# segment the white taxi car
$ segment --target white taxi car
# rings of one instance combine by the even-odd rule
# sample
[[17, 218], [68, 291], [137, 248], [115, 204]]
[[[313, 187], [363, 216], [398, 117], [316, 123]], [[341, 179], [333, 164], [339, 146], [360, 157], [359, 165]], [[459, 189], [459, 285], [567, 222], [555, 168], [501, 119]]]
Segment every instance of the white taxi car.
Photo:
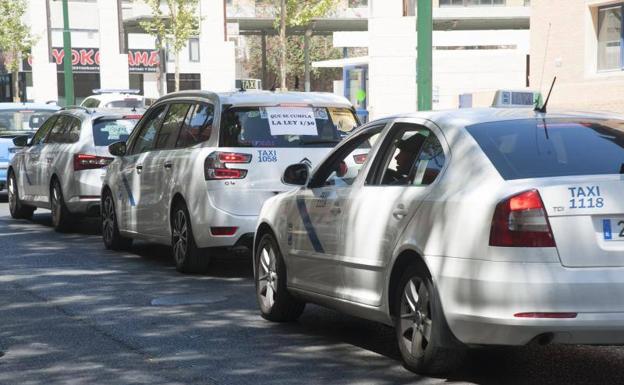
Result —
[[92, 109], [96, 108], [103, 109], [131, 109], [143, 111], [146, 107], [146, 99], [141, 95], [139, 95], [140, 90], [136, 89], [93, 89], [94, 95], [89, 96], [83, 100], [80, 106]]
[[62, 110], [47, 118], [31, 139], [26, 135], [18, 136], [12, 140], [17, 147], [24, 147], [10, 161], [8, 171], [8, 192], [10, 214], [14, 218], [31, 218], [36, 207], [50, 209], [52, 213], [52, 223], [57, 231], [68, 231], [74, 223], [77, 215], [99, 215], [100, 194], [104, 169], [113, 159], [108, 150], [108, 144], [128, 138], [140, 115], [125, 115], [94, 111], [79, 107], [69, 107]]
[[[308, 178], [307, 167], [296, 163], [285, 170], [284, 182], [303, 186], [267, 200], [261, 211], [255, 239], [254, 265], [258, 302], [262, 316], [273, 321], [295, 320], [302, 312], [307, 301], [394, 326], [404, 364], [413, 371], [432, 373], [448, 370], [466, 345], [522, 345], [530, 343], [597, 344], [624, 344], [624, 333], [624, 207], [624, 119], [607, 115], [538, 113], [531, 110], [477, 109], [410, 114], [372, 122], [361, 128], [335, 148]], [[346, 172], [344, 163], [362, 146], [371, 148], [367, 161], [353, 172]]]
[[258, 213], [265, 199], [292, 188], [280, 181], [283, 169], [293, 162], [314, 165], [357, 125], [357, 119], [350, 103], [344, 98], [332, 94], [312, 93], [237, 92], [220, 93], [187, 91], [166, 95], [150, 107], [127, 142], [119, 142], [110, 146], [111, 153], [118, 156], [108, 167], [102, 190], [102, 218], [103, 240], [106, 247], [112, 249], [127, 248], [134, 237], [172, 246], [177, 269], [182, 272], [204, 272], [209, 266], [210, 248], [251, 247]]

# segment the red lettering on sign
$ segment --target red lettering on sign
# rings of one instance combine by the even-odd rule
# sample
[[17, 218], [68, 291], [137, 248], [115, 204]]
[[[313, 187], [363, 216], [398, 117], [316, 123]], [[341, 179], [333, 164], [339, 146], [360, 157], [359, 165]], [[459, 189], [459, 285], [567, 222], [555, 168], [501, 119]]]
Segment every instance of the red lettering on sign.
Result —
[[64, 50], [54, 49], [52, 51], [52, 55], [54, 60], [57, 65], [61, 65], [63, 62], [64, 54]]
[[98, 50], [95, 54], [95, 64], [99, 66], [100, 64], [100, 51]]
[[93, 54], [94, 56], [94, 50], [92, 49], [88, 50], [82, 49], [80, 51], [80, 64], [84, 66], [85, 65], [93, 65], [94, 63]]
[[72, 50], [72, 65], [77, 65], [80, 61], [80, 55], [78, 51], [73, 49]]
[[153, 66], [157, 66], [159, 63], [159, 58], [158, 51], [152, 51], [150, 54], [150, 58], [148, 64], [148, 66], [152, 67]]

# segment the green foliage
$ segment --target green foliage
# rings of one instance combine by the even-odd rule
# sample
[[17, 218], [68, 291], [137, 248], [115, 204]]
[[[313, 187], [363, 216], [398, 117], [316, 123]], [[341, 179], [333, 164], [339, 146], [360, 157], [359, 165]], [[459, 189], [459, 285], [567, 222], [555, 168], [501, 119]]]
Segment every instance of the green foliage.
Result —
[[157, 39], [157, 48], [161, 49], [165, 43], [168, 43], [174, 54], [179, 53], [186, 44], [189, 38], [199, 33], [199, 25], [200, 19], [197, 15], [197, 7], [200, 0], [164, 0], [166, 14], [161, 6], [161, 0], [142, 0], [151, 8], [152, 19], [140, 22], [141, 27], [149, 34], [154, 35]]
[[[288, 27], [299, 26], [304, 26], [309, 24], [312, 19], [316, 18], [323, 17], [337, 5], [337, 0], [287, 0], [286, 5], [287, 10], [286, 23]], [[277, 16], [279, 23], [279, 13]]]
[[[295, 77], [299, 78], [299, 86], [303, 88], [304, 76], [304, 36], [289, 36], [287, 38], [288, 88], [293, 89], [295, 84]], [[341, 51], [333, 47], [331, 36], [312, 36], [310, 44], [310, 61], [337, 59], [341, 57]], [[267, 36], [267, 82], [264, 86], [268, 88], [277, 81], [279, 70], [280, 55], [279, 50], [279, 36]], [[262, 53], [260, 36], [249, 36], [247, 41], [249, 49], [249, 59], [244, 66], [252, 78], [262, 78]], [[333, 79], [340, 78], [341, 70], [312, 68], [311, 72], [313, 89], [319, 91], [332, 91]]]
[[15, 72], [19, 70], [19, 65], [22, 57], [30, 52], [31, 48], [36, 41], [35, 37], [31, 35], [29, 27], [22, 22], [22, 18], [26, 11], [26, 0], [0, 0], [0, 30], [0, 48], [4, 53], [6, 69], [10, 72]]

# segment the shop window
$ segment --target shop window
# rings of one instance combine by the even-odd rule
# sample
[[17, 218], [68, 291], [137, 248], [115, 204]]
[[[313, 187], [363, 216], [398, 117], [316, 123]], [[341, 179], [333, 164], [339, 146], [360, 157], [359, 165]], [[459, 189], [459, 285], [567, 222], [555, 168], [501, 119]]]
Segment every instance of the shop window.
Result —
[[622, 48], [624, 39], [623, 30], [623, 22], [622, 17], [624, 13], [624, 3], [619, 5], [603, 7], [598, 9], [597, 53], [598, 55], [597, 62], [599, 71], [622, 69], [624, 61]]
[[[201, 78], [200, 74], [196, 73], [180, 73], [180, 90], [197, 90], [201, 89]], [[167, 77], [167, 92], [175, 92], [175, 75], [168, 72]]]

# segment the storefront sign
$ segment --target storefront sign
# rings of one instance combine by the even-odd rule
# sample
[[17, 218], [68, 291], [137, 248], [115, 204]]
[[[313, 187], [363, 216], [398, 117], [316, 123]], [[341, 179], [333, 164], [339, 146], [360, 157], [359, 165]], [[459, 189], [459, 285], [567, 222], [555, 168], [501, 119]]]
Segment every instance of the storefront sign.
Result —
[[[159, 61], [158, 50], [142, 49], [129, 49], [128, 56], [129, 72], [136, 73], [157, 72]], [[72, 68], [75, 73], [90, 73], [99, 72], [100, 68], [100, 53], [98, 48], [72, 48]], [[65, 53], [62, 47], [53, 47], [51, 54], [53, 62], [56, 63], [58, 72], [64, 72], [63, 66]], [[23, 71], [32, 71], [32, 58], [30, 57], [23, 64]]]

